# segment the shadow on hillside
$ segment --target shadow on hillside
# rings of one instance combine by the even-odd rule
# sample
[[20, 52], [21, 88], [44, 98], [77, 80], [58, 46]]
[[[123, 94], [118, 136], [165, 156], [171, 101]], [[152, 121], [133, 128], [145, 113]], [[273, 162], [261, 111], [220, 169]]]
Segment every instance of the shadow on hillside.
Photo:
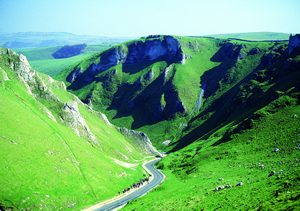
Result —
[[[109, 69], [114, 69], [114, 67], [109, 68], [105, 70], [97, 71], [92, 71], [90, 66], [89, 68], [78, 76], [75, 81], [74, 80], [68, 88], [68, 90], [76, 91], [84, 88], [90, 84], [94, 82], [98, 83], [107, 81], [108, 77], [104, 77], [100, 75], [101, 73], [105, 72]], [[128, 64], [122, 64], [122, 72], [125, 73], [134, 74], [152, 65], [157, 62], [164, 61], [165, 57], [160, 57], [155, 60], [138, 63]]]
[[[274, 100], [271, 96], [273, 96], [276, 90], [287, 90], [292, 87], [300, 77], [296, 72], [290, 73], [292, 74], [287, 74], [284, 67], [284, 63], [287, 58], [287, 54], [283, 53], [276, 61], [266, 67], [262, 66], [268, 71], [270, 71], [270, 78], [272, 76], [274, 85], [265, 92], [262, 92], [258, 94], [252, 103], [246, 106], [239, 103], [234, 103], [233, 99], [235, 98], [241, 84], [245, 83], [249, 81], [254, 77], [256, 72], [262, 68], [261, 63], [248, 75], [231, 88], [218, 99], [214, 101], [210, 107], [205, 111], [204, 111], [190, 121], [189, 124], [204, 116], [210, 112], [214, 112], [203, 124], [197, 127], [174, 143], [169, 146], [175, 146], [169, 152], [174, 152], [183, 148], [199, 139], [206, 139], [219, 129], [218, 127], [222, 127], [221, 124], [227, 124], [231, 122], [234, 124], [236, 124], [249, 117], [257, 110], [267, 105]], [[214, 146], [231, 140], [229, 136], [221, 139], [214, 144]], [[271, 69], [274, 69], [279, 72], [272, 72]], [[189, 131], [187, 127], [186, 132]]]
[[[170, 106], [176, 103], [172, 101], [173, 92], [172, 78], [169, 79], [167, 83], [164, 84], [164, 75], [162, 72], [155, 80], [151, 82], [146, 80], [138, 81], [133, 84], [125, 83], [120, 86], [115, 94], [110, 107], [106, 110], [117, 110], [117, 114], [112, 118], [115, 119], [120, 118], [128, 116], [132, 116], [134, 120], [131, 126], [132, 129], [136, 129], [142, 127], [146, 125], [151, 125], [156, 123], [161, 120], [165, 119], [170, 118], [172, 112]], [[160, 106], [161, 104], [161, 98], [164, 93], [166, 104], [165, 110], [161, 110]], [[176, 59], [167, 61], [167, 67], [173, 63], [177, 63], [180, 61]]]
[[228, 73], [230, 69], [234, 67], [237, 61], [237, 57], [230, 57], [230, 58], [226, 56], [228, 54], [227, 50], [223, 48], [225, 47], [221, 47], [213, 56], [210, 61], [217, 62], [221, 62], [221, 64], [209, 70], [204, 72], [204, 73], [200, 78], [202, 83], [206, 83], [207, 84], [205, 92], [205, 98], [207, 98], [215, 94], [216, 92], [220, 87], [220, 83], [219, 83], [222, 79], [224, 80], [229, 73]]
[[[239, 104], [232, 104], [232, 102], [240, 85], [250, 80], [253, 75], [254, 75], [255, 71], [243, 79], [235, 85], [225, 93], [219, 98], [215, 100], [209, 108], [201, 113], [197, 116], [191, 119], [189, 126], [193, 122], [211, 112], [215, 112], [207, 119], [206, 119], [204, 123], [197, 127], [174, 143], [172, 145], [175, 147], [168, 153], [177, 151], [192, 143], [201, 137], [202, 139], [206, 139], [216, 131], [221, 124], [226, 122], [229, 118], [234, 120], [234, 124], [245, 118], [248, 112], [242, 112], [242, 110], [238, 110]], [[232, 117], [233, 114], [235, 118]], [[189, 129], [187, 127], [186, 131]]]

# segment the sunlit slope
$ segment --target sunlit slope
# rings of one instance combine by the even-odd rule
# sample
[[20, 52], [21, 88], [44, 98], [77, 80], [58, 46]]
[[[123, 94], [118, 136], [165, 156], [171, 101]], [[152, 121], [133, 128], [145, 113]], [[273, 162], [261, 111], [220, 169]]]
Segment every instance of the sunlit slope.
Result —
[[[17, 208], [34, 209], [46, 208], [56, 210], [63, 208], [79, 209], [83, 207], [114, 196], [119, 191], [126, 187], [134, 181], [139, 180], [143, 173], [141, 166], [141, 160], [148, 155], [135, 139], [122, 135], [117, 128], [110, 124], [102, 114], [91, 110], [73, 95], [65, 91], [65, 87], [63, 83], [55, 81], [47, 75], [35, 75], [34, 70], [28, 69], [28, 75], [25, 74], [26, 64], [24, 58], [5, 48], [1, 48], [0, 63], [0, 134], [1, 148], [0, 165], [2, 169], [0, 176], [1, 191], [0, 196], [0, 206]], [[77, 105], [78, 110], [86, 125], [82, 127], [76, 123], [76, 117], [71, 117], [66, 105]], [[88, 137], [84, 132], [92, 134], [92, 138]], [[118, 165], [113, 159], [120, 160]], [[126, 164], [120, 165], [121, 160]], [[75, 102], [72, 104], [67, 104], [67, 102]], [[85, 126], [86, 131], [82, 130]], [[31, 83], [28, 78], [32, 79]]]

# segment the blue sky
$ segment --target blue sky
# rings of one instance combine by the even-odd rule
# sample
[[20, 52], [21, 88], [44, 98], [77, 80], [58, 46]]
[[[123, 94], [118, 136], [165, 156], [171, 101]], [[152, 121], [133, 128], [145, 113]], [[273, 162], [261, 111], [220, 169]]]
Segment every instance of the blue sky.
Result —
[[215, 34], [249, 32], [259, 32], [266, 31], [290, 33], [300, 33], [300, 0], [0, 0], [0, 32], [67, 32], [82, 35], [95, 35], [113, 37], [136, 37], [145, 36], [153, 34], [184, 35], [193, 36]]

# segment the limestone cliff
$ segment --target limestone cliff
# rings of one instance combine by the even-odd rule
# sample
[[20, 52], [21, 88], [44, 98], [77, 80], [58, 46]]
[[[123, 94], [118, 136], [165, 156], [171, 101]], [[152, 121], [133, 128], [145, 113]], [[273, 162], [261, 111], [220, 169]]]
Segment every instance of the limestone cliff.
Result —
[[[91, 64], [86, 70], [97, 73], [102, 72], [116, 65], [120, 64], [124, 64], [141, 63], [147, 61], [151, 61], [156, 59], [162, 56], [166, 56], [168, 59], [176, 58], [180, 59], [185, 58], [182, 53], [178, 40], [171, 36], [149, 36], [143, 41], [138, 41], [131, 43], [127, 45], [124, 44], [119, 46], [110, 48], [101, 54], [99, 61]], [[83, 70], [78, 66], [67, 76], [67, 81], [71, 83], [76, 80], [79, 75], [83, 73]]]

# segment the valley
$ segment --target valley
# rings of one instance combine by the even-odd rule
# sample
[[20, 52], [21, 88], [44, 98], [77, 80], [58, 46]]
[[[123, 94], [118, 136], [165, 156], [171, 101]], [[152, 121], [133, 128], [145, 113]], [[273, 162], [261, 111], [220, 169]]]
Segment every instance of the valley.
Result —
[[[300, 206], [300, 192], [299, 187], [300, 169], [300, 35], [291, 35], [271, 33], [251, 33], [200, 37], [192, 37], [161, 35], [153, 35], [116, 44], [88, 44], [84, 46], [72, 46], [82, 48], [75, 54], [70, 54], [72, 47], [51, 47], [32, 49], [19, 49], [15, 51], [0, 47], [0, 98], [1, 130], [0, 138], [2, 147], [0, 185], [4, 189], [0, 194], [0, 206], [4, 209], [63, 209], [80, 210], [114, 197], [117, 193], [147, 173], [142, 167], [143, 163], [165, 153], [169, 154], [154, 165], [167, 176], [163, 183], [141, 198], [131, 200], [122, 210], [213, 210], [218, 209], [273, 210], [293, 210]], [[65, 58], [59, 60], [52, 57], [56, 51]]]

